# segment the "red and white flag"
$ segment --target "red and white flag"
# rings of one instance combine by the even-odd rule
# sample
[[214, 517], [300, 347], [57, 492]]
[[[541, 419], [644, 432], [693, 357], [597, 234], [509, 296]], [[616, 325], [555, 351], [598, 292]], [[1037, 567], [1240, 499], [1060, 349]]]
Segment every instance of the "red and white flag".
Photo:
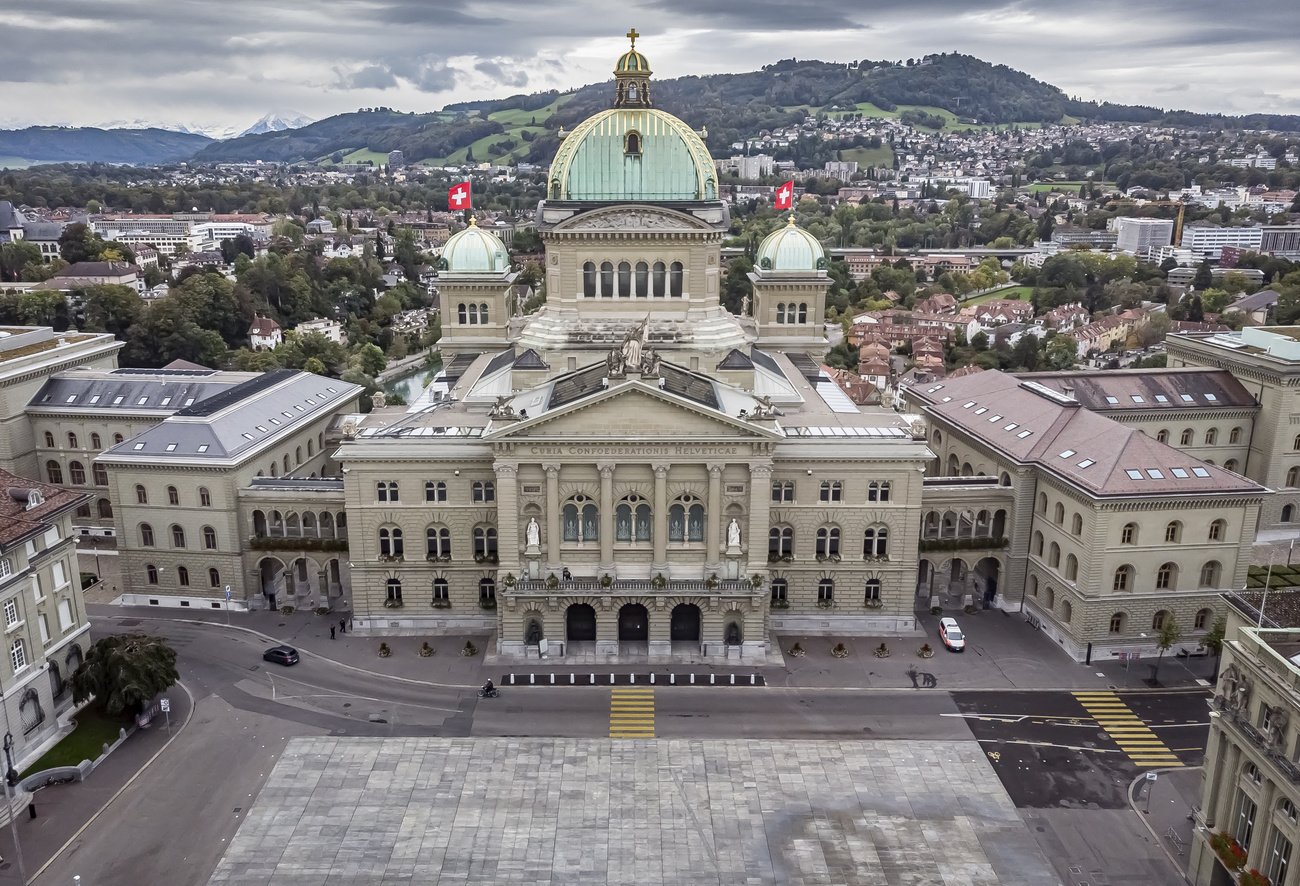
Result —
[[455, 185], [449, 189], [449, 206], [452, 211], [464, 210], [471, 208], [471, 181], [466, 181]]
[[778, 188], [775, 193], [775, 207], [777, 210], [792, 209], [793, 193], [794, 181], [789, 181]]

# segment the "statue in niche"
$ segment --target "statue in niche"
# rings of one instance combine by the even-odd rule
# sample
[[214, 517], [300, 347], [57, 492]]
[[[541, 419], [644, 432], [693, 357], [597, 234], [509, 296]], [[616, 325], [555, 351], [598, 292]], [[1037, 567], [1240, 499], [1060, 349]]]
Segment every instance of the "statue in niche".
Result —
[[730, 523], [727, 530], [727, 543], [729, 548], [738, 548], [741, 544], [741, 529], [737, 519], [733, 518]]
[[530, 517], [530, 520], [526, 528], [526, 542], [528, 547], [536, 547], [540, 545], [540, 529], [539, 525], [534, 517]]

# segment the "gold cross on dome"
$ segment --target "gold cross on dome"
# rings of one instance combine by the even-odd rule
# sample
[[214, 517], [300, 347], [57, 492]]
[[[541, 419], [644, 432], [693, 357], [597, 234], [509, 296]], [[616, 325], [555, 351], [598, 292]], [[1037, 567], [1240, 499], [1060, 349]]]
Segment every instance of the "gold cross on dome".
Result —
[[631, 46], [634, 50], [635, 46], [635, 40], [641, 35], [636, 32], [635, 28], [632, 28], [626, 35], [631, 41]]

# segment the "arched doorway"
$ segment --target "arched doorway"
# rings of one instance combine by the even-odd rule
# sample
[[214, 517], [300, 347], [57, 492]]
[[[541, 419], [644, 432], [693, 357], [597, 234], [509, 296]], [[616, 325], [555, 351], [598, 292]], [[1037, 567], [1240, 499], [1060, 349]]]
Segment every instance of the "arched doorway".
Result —
[[619, 641], [643, 642], [648, 641], [648, 612], [645, 606], [638, 604], [627, 604], [620, 608], [618, 622], [618, 637]]
[[701, 638], [701, 613], [699, 607], [693, 604], [680, 604], [672, 609], [670, 624], [670, 639], [674, 642], [699, 642]]
[[916, 593], [918, 597], [924, 597], [928, 598], [932, 593], [932, 585], [934, 573], [934, 567], [928, 559], [921, 559], [918, 561], [917, 578], [917, 586]]
[[285, 593], [286, 587], [286, 568], [283, 562], [276, 558], [268, 557], [261, 560], [259, 564], [260, 581], [262, 594], [266, 597], [269, 608], [274, 609], [278, 607], [277, 598]]
[[992, 602], [999, 590], [1000, 564], [996, 558], [987, 557], [979, 560], [975, 567], [975, 582], [976, 590], [982, 594], [982, 599], [986, 605]]
[[597, 633], [596, 616], [594, 608], [587, 604], [575, 604], [568, 607], [566, 614], [566, 641], [571, 642], [578, 642], [595, 641]]

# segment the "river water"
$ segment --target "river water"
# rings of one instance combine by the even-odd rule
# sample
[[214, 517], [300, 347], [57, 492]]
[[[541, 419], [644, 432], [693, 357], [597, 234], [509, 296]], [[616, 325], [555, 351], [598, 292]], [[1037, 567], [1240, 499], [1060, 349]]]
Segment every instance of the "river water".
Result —
[[418, 365], [412, 369], [410, 373], [390, 380], [384, 384], [384, 390], [390, 394], [400, 394], [408, 404], [413, 402], [428, 384], [441, 370], [441, 364], [432, 368], [425, 365]]

